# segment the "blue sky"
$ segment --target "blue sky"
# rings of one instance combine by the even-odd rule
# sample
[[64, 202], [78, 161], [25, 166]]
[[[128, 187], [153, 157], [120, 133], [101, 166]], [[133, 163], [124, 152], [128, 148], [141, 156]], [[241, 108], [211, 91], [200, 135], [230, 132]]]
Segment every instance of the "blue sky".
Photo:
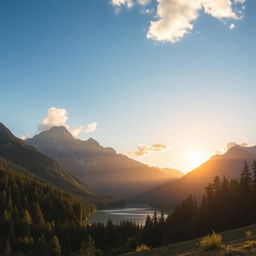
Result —
[[[66, 109], [69, 115], [68, 124], [71, 127], [97, 122], [98, 126], [94, 133], [81, 134], [81, 138], [93, 137], [105, 146], [112, 146], [119, 152], [135, 151], [139, 144], [151, 145], [161, 143], [167, 146], [167, 151], [153, 153], [138, 159], [151, 165], [174, 167], [186, 171], [194, 167], [188, 156], [190, 152], [200, 152], [200, 160], [204, 160], [217, 150], [224, 148], [230, 141], [256, 143], [256, 99], [256, 74], [255, 70], [256, 50], [256, 1], [250, 0], [245, 1], [244, 17], [240, 20], [218, 19], [201, 11], [199, 16], [193, 23], [195, 27], [175, 43], [147, 39], [150, 22], [155, 19], [157, 3], [153, 0], [149, 6], [134, 5], [131, 9], [123, 6], [117, 11], [110, 1], [100, 0], [43, 0], [0, 0], [0, 113], [1, 121], [18, 136], [35, 134], [41, 121], [46, 117], [48, 108], [54, 107]], [[145, 8], [152, 10], [152, 14], [142, 14]], [[235, 28], [231, 30], [229, 24], [235, 24]]]

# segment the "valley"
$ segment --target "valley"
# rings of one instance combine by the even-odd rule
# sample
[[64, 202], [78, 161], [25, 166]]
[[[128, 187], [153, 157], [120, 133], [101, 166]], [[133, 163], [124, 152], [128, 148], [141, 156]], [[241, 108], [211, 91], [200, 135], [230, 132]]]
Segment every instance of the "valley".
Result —
[[[105, 256], [119, 255], [136, 250], [145, 244], [145, 248], [153, 248], [141, 253], [141, 255], [184, 255], [207, 255], [207, 252], [198, 251], [195, 246], [196, 240], [192, 239], [206, 234], [214, 230], [221, 232], [234, 228], [238, 228], [251, 224], [256, 216], [254, 199], [256, 186], [256, 152], [255, 147], [244, 147], [235, 145], [222, 155], [215, 155], [196, 169], [184, 175], [178, 170], [153, 168], [122, 155], [117, 154], [113, 149], [103, 147], [93, 139], [83, 140], [74, 138], [65, 127], [53, 127], [31, 139], [24, 141], [14, 136], [2, 123], [0, 129], [0, 165], [2, 188], [3, 203], [1, 207], [4, 213], [0, 221], [0, 227], [7, 232], [10, 236], [3, 238], [2, 250], [6, 251], [10, 246], [13, 252], [17, 252], [19, 247], [23, 247], [22, 252], [36, 253], [43, 256], [51, 251], [52, 242], [66, 256], [83, 249], [83, 242]], [[46, 212], [49, 200], [44, 193], [51, 193], [56, 209], [52, 206], [53, 213]], [[76, 238], [76, 243], [66, 233], [69, 229]], [[60, 209], [63, 209], [62, 223], [58, 218]], [[31, 197], [28, 191], [36, 191], [35, 197]], [[24, 198], [16, 195], [17, 191], [26, 196]], [[43, 247], [42, 252], [37, 251], [39, 244]], [[68, 241], [70, 246], [63, 245], [64, 241]], [[227, 232], [222, 233], [225, 239], [226, 235], [231, 233]], [[27, 202], [34, 201], [33, 206]], [[5, 207], [6, 199], [9, 203]], [[81, 239], [87, 237], [86, 242]], [[28, 244], [23, 248], [24, 242]], [[66, 214], [70, 214], [71, 220]], [[15, 237], [21, 237], [18, 241]], [[126, 255], [138, 255], [132, 253]], [[16, 203], [20, 208], [15, 207]]]
[[256, 256], [256, 118], [256, 71], [256, 0], [23, 0], [0, 0], [0, 256]]

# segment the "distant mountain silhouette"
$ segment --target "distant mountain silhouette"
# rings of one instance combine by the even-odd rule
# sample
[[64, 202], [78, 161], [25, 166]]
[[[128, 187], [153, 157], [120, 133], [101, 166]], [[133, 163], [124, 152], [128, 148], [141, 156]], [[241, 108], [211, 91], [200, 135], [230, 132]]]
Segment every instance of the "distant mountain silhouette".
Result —
[[92, 139], [85, 140], [75, 139], [68, 131], [65, 127], [53, 127], [37, 135], [30, 139], [26, 139], [26, 143], [33, 146], [39, 151], [58, 161], [61, 165], [73, 175], [97, 192], [108, 195], [124, 197], [129, 197], [147, 190], [164, 183], [181, 177], [182, 173], [176, 170], [162, 170], [157, 168], [153, 168], [120, 154], [117, 154], [113, 148], [103, 148], [96, 140]]
[[48, 184], [65, 191], [79, 196], [84, 198], [84, 199], [94, 203], [100, 203], [102, 199], [94, 194], [89, 188], [80, 181], [68, 173], [60, 166], [58, 162], [39, 152], [33, 147], [26, 144], [23, 140], [19, 139], [12, 134], [1, 122], [0, 125], [0, 162], [1, 166], [6, 167], [19, 173], [22, 173], [33, 178], [33, 177]]
[[244, 161], [248, 161], [249, 164], [251, 164], [253, 160], [256, 160], [256, 146], [252, 147], [243, 147], [236, 145], [230, 149], [222, 155], [216, 155], [206, 162], [197, 168], [187, 174], [180, 179], [172, 182], [169, 182], [144, 193], [136, 197], [136, 200], [139, 201], [151, 203], [163, 207], [173, 206], [178, 203], [186, 197], [191, 194], [196, 196], [200, 198], [205, 188], [217, 175], [221, 177], [225, 176], [229, 179], [240, 179], [240, 174], [243, 167]]

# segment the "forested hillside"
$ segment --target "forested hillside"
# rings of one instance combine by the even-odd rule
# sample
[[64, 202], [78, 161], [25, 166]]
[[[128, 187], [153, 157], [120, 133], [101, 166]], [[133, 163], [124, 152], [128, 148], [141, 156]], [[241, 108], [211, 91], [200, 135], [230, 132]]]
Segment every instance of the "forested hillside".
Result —
[[26, 177], [0, 165], [0, 228], [1, 232], [0, 241], [0, 252], [6, 255], [18, 255], [19, 252], [25, 255], [61, 255], [56, 252], [61, 251], [65, 256], [72, 252], [79, 249], [80, 244], [85, 237], [81, 236], [77, 236], [77, 232], [80, 230], [81, 226], [86, 224], [88, 218], [94, 207], [50, 186], [39, 182], [34, 179]]
[[16, 171], [24, 174], [30, 177], [34, 177], [39, 180], [46, 183], [51, 185], [66, 192], [72, 193], [82, 198], [86, 201], [100, 205], [104, 205], [104, 200], [99, 196], [97, 195], [91, 190], [83, 183], [64, 170], [59, 164], [59, 163], [47, 156], [39, 152], [34, 148], [24, 143], [24, 141], [14, 136], [4, 125], [0, 123], [0, 163], [6, 167], [11, 166]]
[[236, 145], [229, 149], [226, 153], [220, 155], [216, 155], [200, 166], [190, 172], [183, 177], [175, 181], [164, 184], [135, 197], [134, 199], [139, 202], [146, 202], [155, 205], [159, 207], [173, 207], [181, 202], [188, 196], [191, 194], [200, 200], [204, 192], [205, 186], [214, 179], [215, 176], [223, 177], [224, 176], [230, 180], [234, 179], [239, 180], [240, 178], [241, 169], [243, 168], [244, 161], [246, 161], [251, 165], [256, 158], [256, 146], [249, 147], [245, 147]]
[[[206, 186], [204, 195], [200, 202], [192, 195], [185, 199], [181, 204], [177, 205], [167, 218], [162, 214], [161, 216], [154, 215], [153, 217], [148, 216], [144, 227], [135, 226], [131, 223], [125, 226], [121, 225], [113, 225], [109, 222], [106, 228], [100, 225], [95, 226], [94, 237], [96, 242], [100, 242], [102, 238], [99, 234], [107, 233], [110, 244], [117, 246], [119, 241], [119, 247], [115, 249], [115, 252], [122, 253], [129, 251], [135, 250], [140, 244], [144, 244], [151, 248], [157, 247], [171, 243], [179, 242], [188, 240], [205, 235], [213, 231], [220, 232], [231, 229], [245, 226], [256, 222], [256, 161], [251, 167], [245, 162], [241, 172], [241, 176], [239, 180], [229, 180], [225, 177], [216, 176], [213, 181]], [[130, 238], [125, 241], [122, 240], [128, 232], [130, 230]]]

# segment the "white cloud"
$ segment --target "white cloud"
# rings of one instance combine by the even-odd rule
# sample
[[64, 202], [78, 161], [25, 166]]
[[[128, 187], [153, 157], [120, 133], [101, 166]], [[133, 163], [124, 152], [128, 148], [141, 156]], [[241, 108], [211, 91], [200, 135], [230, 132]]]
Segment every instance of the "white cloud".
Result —
[[97, 123], [95, 122], [91, 122], [93, 123], [88, 124], [86, 128], [85, 129], [86, 134], [87, 133], [91, 133], [95, 131], [97, 127]]
[[138, 3], [141, 5], [147, 5], [152, 1], [150, 0], [138, 0]]
[[232, 23], [232, 25], [231, 23], [229, 27], [231, 30], [236, 28], [236, 25]]
[[153, 13], [153, 9], [145, 8], [141, 10], [142, 15], [143, 14], [145, 14], [149, 15]]
[[134, 4], [135, 3], [131, 0], [112, 0], [112, 5], [116, 7], [120, 7], [124, 6], [128, 8], [131, 8]]
[[225, 153], [232, 148], [236, 146], [246, 147], [250, 147], [253, 145], [247, 142], [240, 143], [240, 144], [236, 142], [230, 142], [228, 143], [227, 143], [226, 147], [225, 147], [221, 149], [216, 151], [215, 153], [221, 155]]
[[169, 148], [165, 145], [161, 143], [157, 143], [152, 145], [151, 146], [143, 144], [138, 145], [136, 150], [134, 151], [129, 151], [126, 155], [129, 157], [142, 157], [148, 155], [153, 152], [162, 152], [168, 149]]
[[151, 21], [149, 29], [147, 35], [148, 38], [154, 39], [158, 41], [163, 41], [176, 42], [180, 40], [187, 33], [193, 28], [192, 22], [199, 16], [198, 12], [201, 6], [199, 0], [190, 1], [192, 0], [157, 0], [158, 4], [157, 9], [157, 15], [158, 21]]
[[235, 142], [229, 142], [226, 147], [226, 151], [227, 151], [232, 148], [236, 146], [246, 147], [250, 147], [251, 146], [248, 142], [244, 142], [240, 144]]
[[84, 128], [81, 124], [81, 126], [70, 128], [68, 128], [70, 132], [74, 137], [78, 137], [80, 133], [81, 134], [83, 132], [83, 128]]
[[[215, 18], [220, 19], [226, 19], [237, 20], [242, 18], [243, 8], [244, 10], [244, 5], [238, 7], [234, 5], [238, 3], [243, 5], [246, 0], [155, 0], [157, 5], [156, 16], [156, 20], [150, 22], [150, 25], [147, 34], [147, 38], [153, 39], [159, 41], [165, 42], [165, 41], [174, 43], [179, 41], [194, 28], [194, 23], [197, 19], [201, 13], [205, 13]], [[128, 8], [127, 0], [116, 0], [114, 1], [119, 2], [118, 6], [127, 6]], [[138, 0], [139, 4], [145, 4], [149, 1], [145, 0]], [[129, 8], [133, 6], [134, 2], [128, 6]]]
[[200, 0], [203, 7], [206, 13], [216, 18], [223, 18], [238, 19], [238, 18], [237, 14], [233, 11], [232, 4], [231, 0]]
[[40, 132], [41, 132], [49, 129], [54, 126], [62, 126], [66, 127], [73, 136], [76, 137], [83, 132], [93, 132], [96, 130], [97, 124], [96, 122], [89, 124], [85, 129], [85, 127], [81, 125], [77, 127], [71, 127], [67, 124], [68, 118], [68, 114], [65, 108], [59, 108], [53, 107], [48, 109], [47, 115], [41, 122], [38, 126], [39, 133]]
[[33, 137], [34, 136], [28, 135], [22, 135], [20, 138], [23, 140], [25, 140]]
[[174, 43], [180, 40], [188, 33], [193, 29], [195, 20], [199, 17], [199, 12], [202, 11], [214, 17], [219, 19], [221, 18], [238, 19], [237, 14], [233, 11], [232, 4], [233, 3], [229, 0], [168, 0], [157, 0], [158, 4], [157, 9], [157, 20], [151, 22], [147, 35], [148, 38], [154, 39], [160, 41], [166, 41]]
[[68, 114], [66, 110], [62, 108], [58, 108], [52, 107], [54, 108], [49, 108], [48, 111], [47, 115], [42, 121], [39, 125], [38, 128], [40, 132], [43, 131], [47, 130], [52, 127], [55, 126], [67, 126], [66, 123], [68, 119]]

